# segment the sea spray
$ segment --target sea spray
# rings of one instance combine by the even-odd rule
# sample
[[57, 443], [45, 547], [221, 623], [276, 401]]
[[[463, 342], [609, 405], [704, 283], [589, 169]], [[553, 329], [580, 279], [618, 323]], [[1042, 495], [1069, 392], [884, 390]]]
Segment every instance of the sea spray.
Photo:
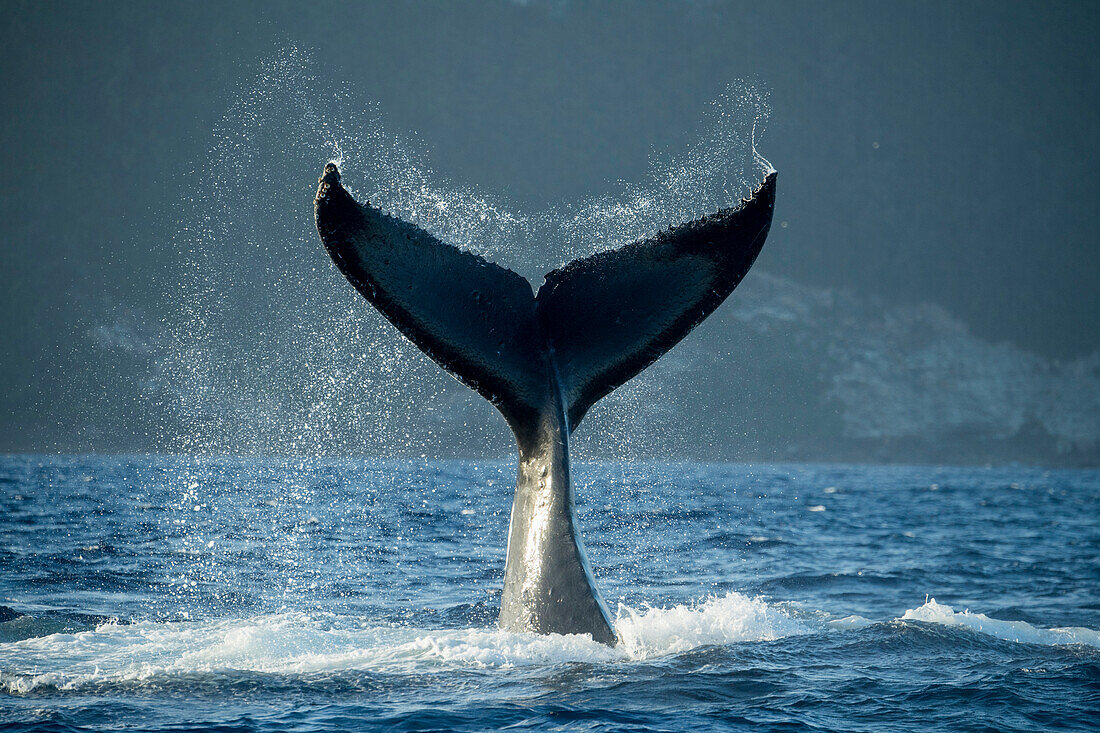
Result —
[[[748, 83], [735, 82], [707, 109], [698, 138], [679, 154], [656, 156], [642, 181], [611, 183], [613, 193], [535, 211], [518, 211], [501, 198], [436, 174], [414, 138], [395, 134], [368, 93], [333, 80], [312, 52], [290, 47], [264, 60], [215, 128], [209, 158], [198, 165], [174, 214], [183, 224], [174, 242], [182, 264], [163, 288], [175, 301], [177, 317], [168, 323], [157, 374], [170, 420], [165, 431], [177, 451], [189, 453], [293, 454], [505, 455], [510, 451], [508, 432], [494, 412], [436, 369], [342, 283], [320, 248], [311, 222], [313, 184], [324, 161], [338, 160], [349, 188], [358, 197], [430, 231], [443, 240], [520, 271], [538, 288], [544, 273], [573, 258], [616, 247], [738, 202], [759, 184], [770, 165], [756, 152], [768, 113], [766, 94]], [[658, 365], [661, 376], [643, 376], [604, 402], [588, 418], [577, 447], [583, 457], [588, 439], [598, 451], [629, 457], [676, 438], [678, 431], [667, 406], [653, 396], [661, 379], [676, 375], [678, 361], [672, 356]], [[647, 419], [648, 430], [637, 430], [637, 416]]]

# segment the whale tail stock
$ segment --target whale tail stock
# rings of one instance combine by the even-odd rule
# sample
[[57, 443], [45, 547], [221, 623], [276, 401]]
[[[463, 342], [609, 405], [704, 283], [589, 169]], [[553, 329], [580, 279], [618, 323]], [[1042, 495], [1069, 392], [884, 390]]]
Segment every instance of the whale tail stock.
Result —
[[315, 199], [315, 220], [322, 242], [341, 272], [377, 310], [438, 364], [497, 406], [515, 435], [520, 456], [517, 489], [512, 511], [500, 624], [507, 629], [545, 633], [590, 633], [596, 640], [614, 644], [614, 632], [589, 570], [573, 515], [573, 495], [568, 472], [568, 438], [593, 404], [648, 366], [687, 335], [731, 293], [755, 261], [769, 230], [776, 196], [774, 172], [740, 205], [664, 231], [652, 238], [572, 262], [548, 274], [536, 295], [523, 276], [442, 242], [416, 226], [358, 202], [343, 188], [336, 165], [326, 164]]

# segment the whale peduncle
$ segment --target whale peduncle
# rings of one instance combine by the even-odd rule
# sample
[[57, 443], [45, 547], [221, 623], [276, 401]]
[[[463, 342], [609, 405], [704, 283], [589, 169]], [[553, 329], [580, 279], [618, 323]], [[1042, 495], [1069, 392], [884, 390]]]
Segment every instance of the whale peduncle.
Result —
[[550, 368], [549, 399], [537, 418], [537, 424], [524, 440], [517, 437], [519, 454], [517, 483], [509, 526], [506, 567], [499, 622], [505, 630], [543, 633], [587, 633], [600, 642], [614, 645], [616, 638], [612, 623], [594, 582], [577, 525], [569, 462], [569, 430], [555, 369]]

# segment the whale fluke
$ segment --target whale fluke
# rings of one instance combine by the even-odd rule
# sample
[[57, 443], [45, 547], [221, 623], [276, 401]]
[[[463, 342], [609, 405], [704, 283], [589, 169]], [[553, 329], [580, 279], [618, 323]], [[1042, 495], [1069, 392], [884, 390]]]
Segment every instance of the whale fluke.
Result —
[[774, 204], [776, 175], [773, 171], [753, 194], [739, 205], [662, 232], [653, 238], [574, 261], [548, 274], [537, 296], [538, 311], [556, 355], [571, 428], [575, 429], [591, 405], [643, 370], [680, 341], [723, 302], [745, 276], [761, 250], [770, 227]]
[[324, 244], [339, 269], [361, 294], [408, 338], [436, 362], [499, 408], [513, 430], [530, 424], [545, 398], [544, 357], [531, 287], [524, 277], [475, 255], [443, 243], [424, 230], [369, 205], [359, 205], [342, 186], [336, 165], [326, 165], [315, 200], [316, 226]]
[[322, 241], [338, 268], [362, 295], [429, 357], [495, 405], [514, 432], [519, 453], [519, 472], [510, 525], [500, 624], [505, 629], [543, 633], [589, 633], [596, 641], [615, 644], [613, 625], [595, 587], [575, 521], [573, 489], [569, 479], [568, 437], [591, 406], [672, 348], [727, 297], [750, 269], [768, 234], [774, 206], [776, 176], [774, 172], [741, 204], [618, 249], [575, 261], [550, 273], [536, 295], [524, 277], [475, 255], [447, 245], [420, 228], [354, 200], [343, 187], [335, 163], [326, 164], [315, 199], [315, 221]]

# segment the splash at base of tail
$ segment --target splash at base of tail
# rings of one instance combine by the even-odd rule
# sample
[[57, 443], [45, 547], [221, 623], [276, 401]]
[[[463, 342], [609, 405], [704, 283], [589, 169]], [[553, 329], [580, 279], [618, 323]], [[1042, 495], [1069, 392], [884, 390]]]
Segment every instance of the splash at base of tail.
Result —
[[569, 474], [569, 437], [593, 404], [658, 359], [718, 307], [745, 276], [763, 246], [773, 215], [776, 174], [772, 171], [756, 191], [740, 205], [670, 229], [619, 249], [580, 259], [548, 274], [536, 294], [523, 276], [442, 242], [422, 229], [354, 200], [341, 184], [336, 164], [327, 164], [315, 198], [316, 227], [336, 266], [370, 303], [432, 359], [499, 409], [515, 435], [519, 453], [518, 481], [511, 516], [500, 624], [506, 630], [564, 634], [579, 633], [609, 645], [617, 642], [613, 625], [594, 583], [575, 519], [573, 490]]

